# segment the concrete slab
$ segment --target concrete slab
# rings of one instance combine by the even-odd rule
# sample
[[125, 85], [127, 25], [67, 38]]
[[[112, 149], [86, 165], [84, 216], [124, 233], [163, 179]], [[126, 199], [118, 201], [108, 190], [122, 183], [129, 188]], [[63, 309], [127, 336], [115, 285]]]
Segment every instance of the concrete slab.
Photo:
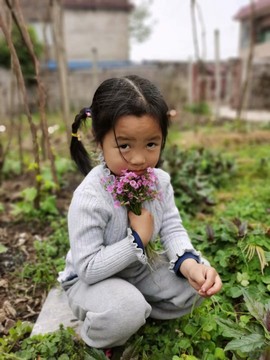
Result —
[[75, 318], [72, 312], [69, 307], [67, 298], [65, 292], [60, 288], [54, 288], [50, 290], [50, 291], [43, 305], [42, 309], [34, 326], [32, 331], [31, 336], [39, 334], [44, 334], [48, 333], [53, 332], [59, 329], [59, 325], [62, 324], [66, 327], [71, 327], [79, 334], [82, 322]]
[[[257, 122], [270, 123], [270, 113], [269, 111], [259, 110], [243, 110], [241, 116], [242, 120], [245, 120], [251, 122]], [[220, 109], [220, 117], [224, 117], [225, 118], [234, 120], [236, 117], [236, 110], [225, 106], [221, 106]], [[213, 109], [213, 115], [215, 112], [214, 107]]]

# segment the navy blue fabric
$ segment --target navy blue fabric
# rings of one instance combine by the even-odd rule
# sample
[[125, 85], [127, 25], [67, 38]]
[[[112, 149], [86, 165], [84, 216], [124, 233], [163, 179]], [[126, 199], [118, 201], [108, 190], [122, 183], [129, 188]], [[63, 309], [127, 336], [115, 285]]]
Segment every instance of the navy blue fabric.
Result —
[[143, 250], [144, 253], [144, 246], [140, 237], [136, 231], [132, 230], [132, 234], [136, 243], [139, 248]]
[[186, 252], [180, 257], [178, 259], [175, 264], [174, 269], [173, 269], [177, 276], [184, 277], [180, 270], [180, 267], [184, 260], [188, 259], [190, 258], [196, 260], [199, 264], [199, 257], [190, 252]]

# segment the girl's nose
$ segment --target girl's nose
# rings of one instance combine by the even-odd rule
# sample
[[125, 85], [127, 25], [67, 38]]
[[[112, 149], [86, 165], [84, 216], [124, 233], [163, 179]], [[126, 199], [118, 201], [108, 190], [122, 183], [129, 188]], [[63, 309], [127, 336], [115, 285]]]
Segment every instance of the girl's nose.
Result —
[[129, 162], [133, 165], [140, 165], [145, 163], [146, 161], [144, 154], [140, 153], [135, 153], [137, 154], [132, 154], [132, 155]]

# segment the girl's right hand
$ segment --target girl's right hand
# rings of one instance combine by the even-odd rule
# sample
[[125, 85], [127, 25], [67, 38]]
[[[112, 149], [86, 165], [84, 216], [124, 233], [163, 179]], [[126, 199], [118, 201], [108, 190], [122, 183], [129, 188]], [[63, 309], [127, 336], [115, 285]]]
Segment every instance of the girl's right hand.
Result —
[[147, 210], [143, 208], [141, 214], [142, 215], [135, 215], [133, 212], [129, 211], [128, 214], [129, 219], [131, 228], [138, 233], [144, 246], [146, 246], [150, 240], [151, 239], [154, 228], [154, 222], [152, 214]]

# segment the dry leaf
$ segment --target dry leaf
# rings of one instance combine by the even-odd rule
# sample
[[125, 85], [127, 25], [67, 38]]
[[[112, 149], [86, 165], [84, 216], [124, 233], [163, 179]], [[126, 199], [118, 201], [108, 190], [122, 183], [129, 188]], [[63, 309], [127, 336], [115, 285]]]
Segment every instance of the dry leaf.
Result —
[[3, 309], [7, 315], [7, 316], [16, 317], [16, 311], [12, 306], [8, 300], [6, 300], [3, 304]]
[[1, 287], [4, 288], [8, 288], [8, 281], [4, 279], [1, 279], [0, 282], [0, 289]]
[[6, 319], [6, 314], [4, 310], [2, 309], [0, 309], [0, 324], [2, 324]]

